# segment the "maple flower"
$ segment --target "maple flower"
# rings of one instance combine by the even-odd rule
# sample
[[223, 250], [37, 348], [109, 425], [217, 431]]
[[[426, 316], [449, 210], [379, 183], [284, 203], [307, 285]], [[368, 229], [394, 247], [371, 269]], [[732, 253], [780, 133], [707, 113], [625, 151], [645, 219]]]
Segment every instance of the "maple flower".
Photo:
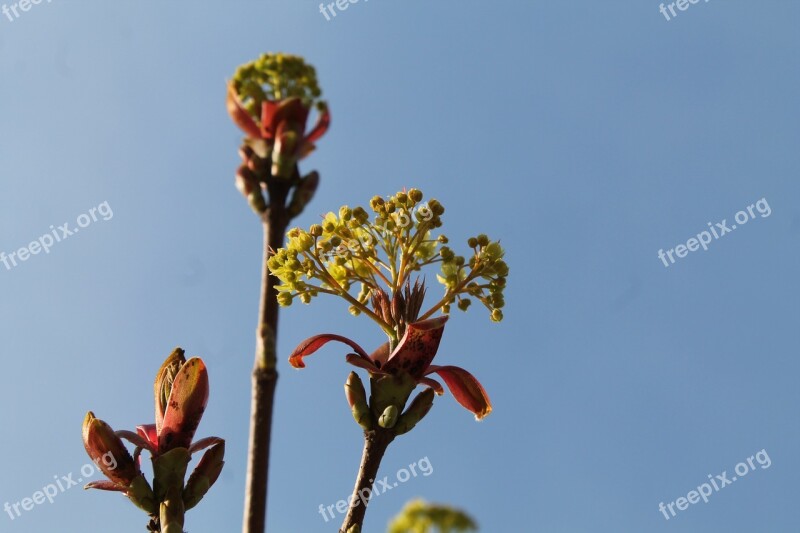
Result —
[[[322, 94], [317, 84], [315, 70], [300, 57], [286, 54], [264, 54], [257, 60], [239, 67], [227, 87], [227, 109], [233, 121], [249, 137], [250, 145], [261, 159], [272, 157], [272, 171], [275, 176], [289, 177], [295, 163], [314, 151], [314, 142], [324, 135], [330, 125], [331, 116], [327, 104], [317, 99]], [[317, 108], [319, 115], [315, 125], [307, 132], [307, 122], [312, 106]]]
[[438, 395], [445, 394], [442, 385], [428, 376], [432, 374], [438, 374], [461, 405], [473, 413], [479, 421], [492, 411], [491, 402], [480, 382], [469, 372], [457, 366], [439, 366], [431, 364], [437, 353], [448, 316], [441, 316], [436, 318], [415, 322], [408, 325], [402, 338], [395, 349], [389, 352], [389, 342], [383, 345], [370, 356], [357, 343], [343, 336], [332, 334], [322, 334], [313, 336], [301, 343], [289, 358], [290, 364], [296, 368], [305, 368], [303, 358], [315, 352], [330, 341], [337, 341], [349, 345], [355, 352], [346, 356], [346, 361], [355, 366], [366, 369], [373, 375], [396, 375], [402, 372], [409, 374], [415, 383], [430, 386]]

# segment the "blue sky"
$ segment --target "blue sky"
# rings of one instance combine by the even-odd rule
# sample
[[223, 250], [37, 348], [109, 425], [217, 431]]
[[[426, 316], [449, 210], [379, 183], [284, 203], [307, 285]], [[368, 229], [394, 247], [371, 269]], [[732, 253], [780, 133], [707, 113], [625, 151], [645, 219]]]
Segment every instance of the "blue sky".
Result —
[[[511, 270], [504, 322], [493, 325], [478, 307], [450, 321], [437, 361], [463, 366], [480, 378], [495, 403], [492, 415], [479, 424], [447, 394], [416, 430], [393, 443], [382, 467], [387, 476], [427, 456], [434, 473], [412, 479], [372, 501], [365, 530], [378, 533], [407, 500], [417, 497], [467, 508], [485, 531], [614, 532], [793, 531], [798, 490], [798, 279], [800, 231], [798, 15], [797, 2], [699, 2], [667, 22], [656, 1], [490, 2], [359, 1], [328, 22], [313, 1], [194, 3], [56, 1], [34, 5], [13, 22], [0, 15], [0, 251], [9, 254], [105, 202], [114, 213], [8, 270], [0, 263], [2, 466], [0, 504], [19, 502], [58, 477], [78, 474], [87, 459], [80, 440], [80, 422], [89, 408], [120, 430], [152, 419], [152, 375], [176, 344], [205, 359], [211, 374], [211, 401], [198, 433], [227, 439], [226, 469], [203, 503], [188, 514], [188, 531], [237, 531], [241, 520], [253, 342], [261, 254], [259, 224], [233, 186], [240, 137], [223, 106], [225, 82], [237, 65], [269, 50], [304, 54], [315, 66], [333, 114], [333, 126], [301, 168], [322, 172], [321, 190], [297, 224], [308, 226], [326, 211], [415, 185], [446, 205], [445, 230], [455, 242], [482, 231], [503, 240]], [[282, 361], [274, 434], [270, 532], [334, 532], [340, 521], [325, 523], [317, 509], [350, 495], [362, 445], [341, 391], [348, 372], [339, 349], [329, 348], [301, 372]], [[0, 514], [0, 531], [14, 533], [52, 531], [143, 532], [146, 516], [118, 496], [72, 488], [14, 519]], [[381, 333], [334, 300], [284, 311], [279, 349], [285, 355], [310, 334], [331, 330], [374, 345]], [[657, 508], [686, 494], [764, 449], [771, 462], [667, 520]], [[735, 214], [764, 198], [771, 210], [667, 267], [657, 256]]]

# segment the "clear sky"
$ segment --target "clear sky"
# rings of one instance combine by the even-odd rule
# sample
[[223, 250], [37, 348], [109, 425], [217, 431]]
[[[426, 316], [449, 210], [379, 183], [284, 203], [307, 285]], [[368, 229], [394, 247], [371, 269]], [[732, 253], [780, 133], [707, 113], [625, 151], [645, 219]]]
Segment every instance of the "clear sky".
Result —
[[[269, 50], [302, 54], [315, 65], [333, 116], [332, 128], [301, 168], [322, 172], [321, 190], [298, 222], [307, 227], [326, 211], [415, 185], [446, 205], [445, 228], [455, 242], [481, 231], [502, 239], [511, 269], [504, 322], [494, 325], [477, 306], [450, 321], [436, 362], [462, 365], [480, 378], [494, 401], [494, 412], [480, 424], [446, 394], [416, 430], [393, 443], [382, 467], [385, 476], [427, 456], [434, 473], [411, 479], [372, 501], [365, 531], [378, 533], [407, 500], [417, 496], [467, 508], [485, 532], [796, 532], [800, 435], [797, 423], [800, 236], [798, 2], [702, 1], [664, 16], [655, 0], [487, 2], [362, 0], [328, 21], [313, 0], [194, 2], [44, 0], [12, 20], [0, 14], [0, 250], [8, 254], [82, 214], [111, 213], [9, 270], [0, 263], [0, 420], [0, 504], [18, 502], [61, 476], [78, 478], [87, 458], [80, 440], [81, 420], [89, 408], [120, 430], [153, 420], [152, 376], [175, 345], [205, 358], [211, 374], [211, 401], [198, 433], [228, 439], [225, 471], [204, 502], [188, 514], [187, 529], [193, 533], [238, 531], [242, 512], [250, 382], [261, 253], [259, 223], [233, 186], [240, 135], [224, 111], [225, 82], [237, 65]], [[274, 435], [269, 521], [271, 533], [334, 532], [341, 519], [326, 523], [317, 511], [351, 493], [362, 442], [341, 390], [348, 372], [341, 349], [330, 347], [297, 372], [282, 357]], [[71, 488], [14, 519], [0, 513], [0, 532], [143, 532], [146, 517], [118, 495]], [[325, 331], [343, 333], [371, 346], [381, 335], [365, 318], [352, 318], [341, 303], [320, 298], [311, 307], [294, 306], [281, 314], [280, 352], [285, 356], [306, 336]], [[659, 510], [725, 471], [729, 480], [740, 462], [748, 472], [723, 488], [667, 520]], [[676, 247], [723, 221], [734, 229], [695, 251]]]

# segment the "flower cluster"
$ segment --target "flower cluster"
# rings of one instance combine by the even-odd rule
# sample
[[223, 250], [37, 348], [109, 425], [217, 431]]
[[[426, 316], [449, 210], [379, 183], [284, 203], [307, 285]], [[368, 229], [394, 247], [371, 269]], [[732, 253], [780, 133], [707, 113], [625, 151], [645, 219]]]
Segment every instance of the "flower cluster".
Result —
[[[136, 433], [126, 430], [114, 432], [108, 424], [89, 412], [83, 422], [83, 442], [89, 456], [95, 458], [109, 453], [116, 459], [116, 468], [103, 464], [98, 465], [109, 480], [89, 483], [86, 487], [121, 492], [151, 516], [150, 530], [165, 533], [183, 533], [184, 513], [199, 502], [218, 478], [224, 464], [225, 441], [217, 437], [210, 437], [191, 442], [208, 401], [209, 385], [207, 370], [202, 360], [196, 357], [186, 360], [182, 349], [178, 348], [165, 360], [157, 375], [154, 387], [156, 424], [138, 426]], [[154, 477], [152, 488], [140, 470], [140, 453], [146, 449], [152, 456]], [[187, 481], [185, 476], [192, 454], [209, 447]], [[128, 440], [136, 446], [134, 453], [130, 455], [121, 438]]]
[[415, 273], [421, 272], [424, 267], [439, 263], [441, 271], [436, 277], [445, 287], [444, 295], [435, 305], [414, 319], [425, 320], [439, 311], [448, 314], [453, 303], [465, 312], [474, 297], [489, 309], [492, 320], [502, 321], [503, 294], [509, 269], [503, 258], [504, 252], [499, 243], [482, 234], [467, 240], [472, 252], [468, 257], [456, 254], [448, 245], [448, 238], [444, 235], [433, 236], [434, 231], [442, 225], [443, 205], [434, 198], [423, 204], [423, 193], [416, 188], [383, 199], [377, 196], [370, 201], [371, 214], [362, 207], [341, 207], [338, 213], [327, 213], [320, 224], [314, 224], [307, 230], [293, 228], [287, 234], [287, 245], [269, 260], [270, 271], [283, 282], [278, 288], [280, 305], [288, 306], [297, 297], [305, 304], [320, 293], [335, 294], [350, 302], [350, 311], [355, 315], [363, 313], [375, 320], [393, 341], [399, 340], [408, 321], [394, 314], [371, 310], [367, 303], [387, 293], [387, 301], [394, 301]]
[[[355, 351], [345, 358], [351, 364], [369, 371], [372, 385], [369, 401], [360, 378], [353, 372], [346, 385], [347, 397], [355, 419], [367, 431], [380, 427], [396, 436], [409, 431], [430, 409], [435, 393], [444, 394], [444, 387], [429, 376], [436, 374], [443, 380], [458, 402], [480, 419], [491, 413], [491, 404], [485, 391], [475, 377], [461, 367], [433, 365], [451, 306], [454, 302], [465, 312], [473, 297], [485, 305], [494, 321], [502, 320], [503, 294], [509, 269], [503, 258], [504, 252], [499, 243], [482, 234], [467, 241], [473, 253], [467, 258], [456, 254], [449, 246], [446, 235], [433, 235], [441, 225], [445, 208], [435, 198], [423, 203], [423, 192], [410, 188], [387, 198], [375, 197], [370, 201], [371, 214], [363, 207], [341, 207], [338, 213], [327, 213], [321, 223], [304, 230], [295, 227], [288, 232], [286, 247], [276, 251], [268, 264], [271, 272], [280, 279], [277, 298], [280, 305], [290, 305], [296, 297], [306, 304], [320, 294], [338, 295], [350, 304], [350, 312], [355, 315], [365, 314], [377, 323], [389, 340], [370, 355], [351, 339], [332, 334], [317, 335], [304, 341], [290, 357], [290, 364], [298, 369], [305, 366], [303, 359], [331, 341], [343, 342]], [[420, 276], [424, 268], [438, 263], [441, 270], [437, 278], [444, 286], [444, 295], [428, 309], [422, 311], [427, 290]], [[404, 411], [412, 390], [419, 384], [429, 387], [414, 399]]]
[[[227, 106], [231, 118], [247, 135], [246, 145], [248, 149], [243, 156], [251, 172], [240, 172], [237, 178], [237, 186], [254, 204], [259, 198], [251, 198], [255, 191], [260, 191], [259, 164], [264, 161], [271, 162], [268, 166], [273, 176], [285, 179], [291, 178], [297, 162], [314, 150], [314, 142], [322, 136], [330, 125], [330, 113], [326, 103], [320, 99], [321, 92], [318, 86], [314, 67], [305, 63], [302, 57], [283, 54], [264, 54], [257, 60], [239, 67], [228, 85]], [[310, 132], [306, 132], [306, 125], [311, 108], [316, 108], [319, 114], [317, 122]]]
[[418, 499], [408, 503], [397, 517], [393, 519], [389, 526], [388, 533], [427, 533], [434, 530], [444, 532], [456, 532], [477, 531], [477, 525], [473, 519], [461, 510], [448, 506], [427, 503]]

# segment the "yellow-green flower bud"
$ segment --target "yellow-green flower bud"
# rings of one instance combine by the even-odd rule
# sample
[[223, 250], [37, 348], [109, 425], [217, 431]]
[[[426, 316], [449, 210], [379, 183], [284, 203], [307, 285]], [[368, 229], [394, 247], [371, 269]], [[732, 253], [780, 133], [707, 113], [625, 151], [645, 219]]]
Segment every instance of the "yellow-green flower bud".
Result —
[[398, 408], [394, 405], [390, 405], [385, 408], [383, 412], [379, 418], [378, 422], [381, 427], [388, 429], [394, 427], [397, 422], [399, 413]]
[[345, 384], [345, 392], [348, 403], [351, 408], [353, 416], [357, 423], [364, 429], [368, 431], [373, 429], [373, 419], [367, 401], [366, 392], [363, 383], [360, 378], [355, 372], [351, 372]]
[[375, 195], [370, 201], [370, 206], [375, 213], [380, 212], [385, 204], [385, 202], [382, 197]]
[[429, 411], [432, 406], [435, 394], [433, 389], [428, 388], [416, 396], [409, 406], [405, 413], [403, 413], [394, 428], [395, 435], [401, 435], [413, 429], [416, 425]]
[[369, 214], [361, 207], [356, 207], [353, 211], [353, 216], [360, 224], [364, 224], [369, 218]]
[[280, 306], [287, 307], [291, 305], [293, 298], [291, 294], [287, 292], [279, 292], [276, 298]]
[[203, 456], [188, 480], [182, 494], [183, 499], [186, 511], [193, 508], [203, 497], [218, 478], [223, 467], [224, 463], [225, 441], [220, 441], [205, 452]]
[[503, 317], [503, 312], [499, 309], [493, 309], [491, 315], [491, 320], [494, 322], [498, 322], [502, 321]]

